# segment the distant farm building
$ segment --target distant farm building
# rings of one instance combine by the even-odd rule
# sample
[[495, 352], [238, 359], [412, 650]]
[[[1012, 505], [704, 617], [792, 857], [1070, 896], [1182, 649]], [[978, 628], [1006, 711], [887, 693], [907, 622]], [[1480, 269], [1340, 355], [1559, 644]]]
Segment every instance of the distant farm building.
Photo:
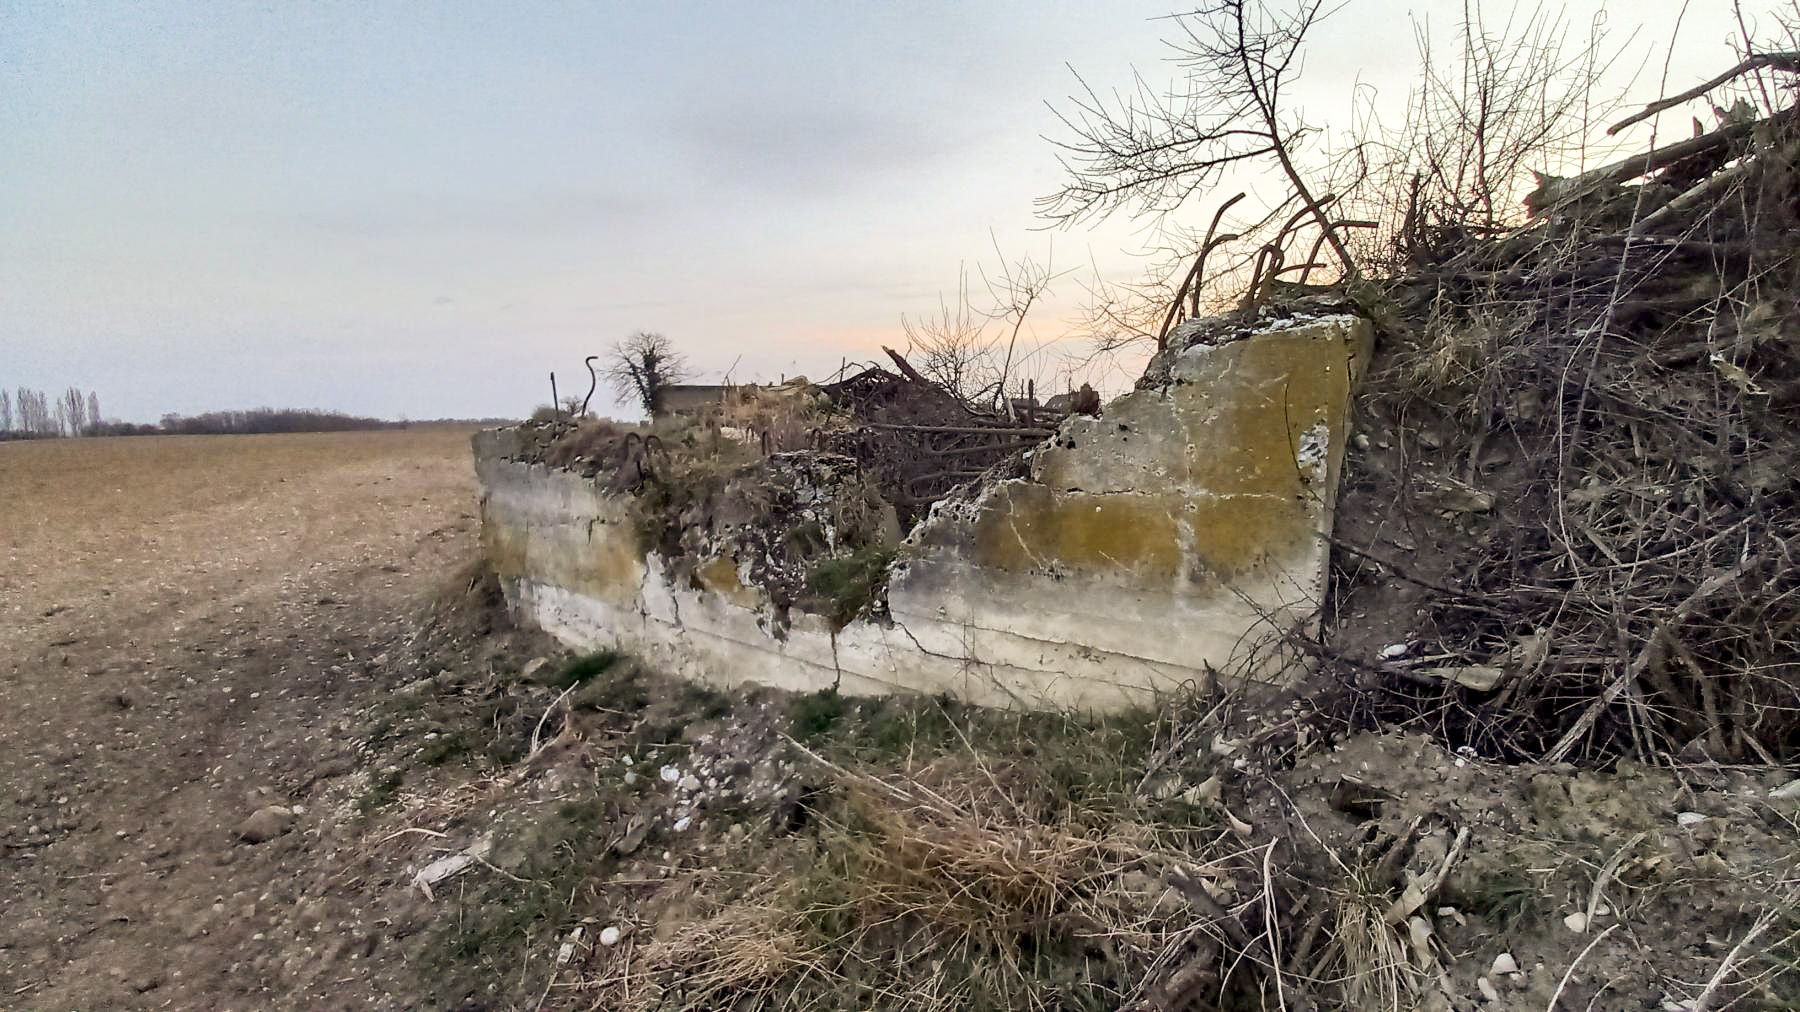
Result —
[[656, 413], [657, 417], [697, 416], [719, 407], [723, 404], [729, 391], [737, 388], [724, 385], [680, 384], [667, 386], [662, 392], [660, 409]]

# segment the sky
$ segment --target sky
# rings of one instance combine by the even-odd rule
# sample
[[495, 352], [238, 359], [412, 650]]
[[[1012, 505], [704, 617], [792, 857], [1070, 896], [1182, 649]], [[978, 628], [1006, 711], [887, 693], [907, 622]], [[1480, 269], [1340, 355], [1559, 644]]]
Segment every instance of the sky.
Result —
[[[1181, 8], [1138, 0], [1010, 2], [557, 3], [541, 2], [69, 2], [0, 0], [0, 388], [92, 389], [109, 418], [149, 422], [164, 414], [262, 406], [322, 408], [394, 418], [520, 416], [547, 400], [550, 370], [566, 393], [587, 388], [582, 358], [639, 329], [666, 333], [687, 355], [700, 382], [824, 375], [904, 342], [902, 315], [933, 315], [964, 267], [993, 262], [993, 248], [1125, 280], [1141, 271], [1142, 228], [1122, 219], [1074, 229], [1047, 229], [1032, 204], [1063, 181], [1052, 140], [1068, 138], [1051, 111], [1085, 81], [1101, 91], [1170, 78], [1163, 16]], [[1354, 93], [1400, 103], [1413, 76], [1414, 25], [1447, 32], [1461, 3], [1354, 0], [1317, 27], [1295, 100], [1314, 121], [1347, 123]], [[1636, 34], [1627, 69], [1645, 67], [1634, 95], [1652, 98], [1680, 17], [1668, 91], [1692, 85], [1733, 63], [1724, 0], [1637, 0], [1604, 15], [1616, 38]], [[1030, 324], [1037, 341], [1059, 339], [1082, 291], [1072, 275]], [[1601, 4], [1569, 2], [1567, 20], [1582, 30]], [[630, 416], [602, 392], [601, 411]]]

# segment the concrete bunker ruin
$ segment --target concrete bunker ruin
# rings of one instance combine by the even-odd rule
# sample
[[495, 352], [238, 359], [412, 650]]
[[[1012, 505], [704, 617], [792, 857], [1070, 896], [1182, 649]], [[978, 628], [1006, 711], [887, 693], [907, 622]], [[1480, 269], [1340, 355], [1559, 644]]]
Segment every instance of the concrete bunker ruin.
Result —
[[[474, 438], [484, 549], [515, 612], [577, 648], [619, 647], [688, 679], [720, 685], [754, 682], [800, 691], [836, 687], [847, 694], [945, 693], [983, 705], [1117, 709], [1223, 674], [1279, 684], [1299, 669], [1290, 633], [1318, 630], [1335, 500], [1349, 427], [1350, 396], [1371, 348], [1371, 326], [1357, 315], [1304, 313], [1252, 326], [1217, 319], [1192, 321], [1177, 330], [1134, 390], [1106, 405], [1100, 416], [1070, 415], [1048, 437], [930, 505], [902, 539], [895, 515], [853, 456], [814, 450], [757, 452], [756, 481], [671, 468], [658, 489], [624, 490], [607, 476], [547, 462], [521, 427], [483, 431]], [[831, 587], [848, 585], [868, 598], [847, 609]]]

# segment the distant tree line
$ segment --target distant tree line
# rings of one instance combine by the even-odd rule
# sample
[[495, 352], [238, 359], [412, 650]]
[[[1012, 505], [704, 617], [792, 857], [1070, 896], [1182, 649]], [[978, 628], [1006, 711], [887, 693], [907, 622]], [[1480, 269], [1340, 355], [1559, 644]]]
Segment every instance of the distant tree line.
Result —
[[97, 394], [70, 387], [52, 401], [43, 391], [20, 387], [15, 391], [0, 390], [0, 439], [17, 438], [49, 438], [89, 434], [90, 429], [102, 421]]
[[209, 412], [192, 416], [165, 414], [156, 425], [104, 420], [97, 394], [70, 387], [53, 400], [42, 391], [19, 386], [15, 391], [0, 389], [0, 440], [123, 435], [285, 433], [348, 431], [402, 427], [409, 423], [348, 415], [341, 412], [306, 409], [276, 409], [267, 407], [245, 410]]
[[403, 427], [406, 423], [350, 415], [339, 412], [308, 409], [278, 409], [264, 407], [255, 409], [209, 412], [192, 416], [165, 414], [153, 431], [168, 434], [235, 434], [351, 431]]

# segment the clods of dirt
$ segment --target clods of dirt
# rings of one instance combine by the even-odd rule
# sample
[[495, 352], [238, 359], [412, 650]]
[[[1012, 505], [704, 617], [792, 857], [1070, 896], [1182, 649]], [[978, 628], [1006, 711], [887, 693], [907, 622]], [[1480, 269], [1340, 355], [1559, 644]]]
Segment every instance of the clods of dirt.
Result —
[[235, 834], [238, 839], [251, 845], [264, 843], [284, 834], [293, 828], [296, 814], [290, 807], [271, 805], [259, 809], [238, 826]]

